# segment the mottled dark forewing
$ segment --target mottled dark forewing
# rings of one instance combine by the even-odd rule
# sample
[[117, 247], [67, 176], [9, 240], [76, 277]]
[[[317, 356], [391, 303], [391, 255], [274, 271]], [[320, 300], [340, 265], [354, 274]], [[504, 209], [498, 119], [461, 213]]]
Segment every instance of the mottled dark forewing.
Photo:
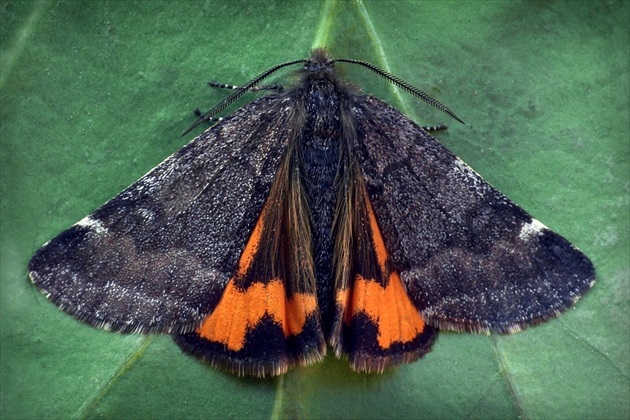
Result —
[[565, 239], [544, 226], [490, 185], [452, 153], [405, 116], [381, 101], [370, 97], [357, 97], [353, 109], [357, 127], [356, 155], [360, 163], [368, 192], [388, 250], [391, 256], [392, 268], [400, 273], [409, 295], [428, 322], [441, 328], [482, 332], [512, 332], [555, 316], [567, 308], [593, 285], [595, 277], [594, 269], [589, 259]]
[[43, 246], [31, 259], [29, 267], [31, 280], [58, 306], [79, 319], [98, 327], [129, 332], [178, 332], [191, 330], [215, 307], [227, 282], [237, 267], [239, 256], [260, 213], [287, 142], [285, 127], [287, 112], [276, 106], [277, 100], [272, 97], [265, 97], [248, 104], [199, 136], [106, 204]]

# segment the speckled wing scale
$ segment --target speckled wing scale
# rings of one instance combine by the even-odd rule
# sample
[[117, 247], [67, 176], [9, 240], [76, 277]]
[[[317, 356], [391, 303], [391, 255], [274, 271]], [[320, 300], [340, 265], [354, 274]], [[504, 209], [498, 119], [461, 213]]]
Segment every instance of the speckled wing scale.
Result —
[[194, 123], [209, 121], [247, 91], [260, 89], [262, 80], [286, 65], [304, 64], [302, 79], [295, 87], [257, 99], [224, 118], [99, 209], [44, 245], [29, 261], [30, 279], [60, 308], [95, 327], [125, 332], [172, 334], [181, 349], [223, 370], [260, 377], [281, 374], [296, 365], [308, 365], [324, 358], [328, 343], [338, 356], [348, 356], [353, 370], [378, 372], [402, 362], [412, 362], [430, 351], [439, 329], [485, 333], [512, 333], [555, 317], [579, 299], [594, 283], [595, 275], [591, 261], [575, 247], [515, 205], [416, 124], [380, 100], [358, 93], [335, 77], [334, 62], [360, 64], [460, 121], [448, 108], [412, 86], [368, 63], [351, 60], [332, 60], [319, 48], [307, 59], [277, 65], [239, 88]]
[[367, 98], [357, 104], [355, 116], [359, 138], [364, 139], [356, 145], [356, 155], [361, 164], [368, 194], [371, 198], [376, 216], [385, 234], [385, 242], [393, 266], [399, 270], [408, 294], [426, 322], [438, 328], [458, 331], [511, 333], [554, 317], [569, 307], [593, 285], [595, 278], [594, 268], [588, 258], [566, 240], [543, 225], [486, 182], [460, 159], [408, 119], [386, 104], [374, 98]]

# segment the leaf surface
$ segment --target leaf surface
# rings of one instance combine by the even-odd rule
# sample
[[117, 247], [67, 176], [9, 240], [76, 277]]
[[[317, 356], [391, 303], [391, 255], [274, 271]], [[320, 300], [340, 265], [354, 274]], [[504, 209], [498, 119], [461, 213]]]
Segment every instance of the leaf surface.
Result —
[[[629, 302], [630, 264], [630, 108], [628, 2], [400, 2], [396, 1], [260, 2], [35, 2], [5, 1], [0, 4], [0, 135], [1, 201], [0, 362], [0, 418], [144, 418], [214, 417], [219, 418], [420, 418], [629, 418], [630, 324]], [[334, 56], [369, 61], [420, 87], [455, 111], [468, 124], [460, 125], [363, 69], [339, 65], [342, 74], [366, 92], [381, 97], [423, 125], [446, 123], [451, 127], [438, 138], [507, 196], [582, 249], [594, 261], [599, 279], [592, 291], [560, 318], [510, 337], [443, 333], [434, 348], [423, 360], [376, 375], [355, 374], [345, 362], [329, 356], [322, 363], [270, 380], [245, 379], [218, 372], [181, 353], [169, 337], [124, 335], [95, 330], [74, 320], [46, 300], [27, 280], [26, 266], [32, 253], [42, 244], [111, 198], [185, 143], [178, 135], [193, 119], [193, 108], [209, 108], [225, 95], [206, 87], [207, 79], [239, 85], [277, 63], [307, 57], [312, 46], [326, 46]], [[286, 85], [294, 79], [289, 72], [278, 78]]]

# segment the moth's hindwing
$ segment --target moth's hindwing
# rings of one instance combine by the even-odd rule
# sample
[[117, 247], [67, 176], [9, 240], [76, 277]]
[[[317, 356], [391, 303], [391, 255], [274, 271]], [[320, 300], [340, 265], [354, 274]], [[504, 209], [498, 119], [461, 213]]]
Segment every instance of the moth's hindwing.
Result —
[[365, 96], [357, 99], [353, 112], [357, 128], [356, 155], [364, 175], [366, 188], [383, 235], [385, 245], [391, 257], [392, 270], [399, 273], [409, 296], [428, 323], [441, 329], [509, 333], [544, 321], [564, 311], [593, 285], [595, 278], [594, 268], [586, 256], [566, 240], [536, 220], [490, 185], [458, 158], [409, 119], [380, 100]]
[[[269, 196], [240, 258], [238, 270], [228, 283], [220, 302], [215, 309], [194, 332], [174, 336], [181, 348], [214, 366], [240, 375], [244, 374], [261, 377], [282, 374], [295, 364], [308, 365], [322, 359], [327, 351], [320, 320], [311, 255], [311, 246], [306, 221], [299, 222], [293, 219], [296, 214], [306, 214], [300, 192], [299, 177], [290, 176], [292, 154], [289, 149], [277, 173]], [[291, 202], [291, 197], [296, 197], [296, 202]]]
[[429, 352], [437, 336], [438, 330], [425, 323], [418, 310], [407, 294], [398, 272], [392, 269], [392, 264], [359, 169], [354, 167], [353, 184], [358, 191], [350, 196], [356, 198], [352, 206], [351, 224], [354, 228], [351, 244], [353, 250], [352, 263], [353, 268], [347, 283], [336, 288], [336, 316], [331, 337], [331, 343], [337, 354], [347, 354], [353, 369], [358, 371], [381, 372], [387, 367], [401, 363], [414, 361]]

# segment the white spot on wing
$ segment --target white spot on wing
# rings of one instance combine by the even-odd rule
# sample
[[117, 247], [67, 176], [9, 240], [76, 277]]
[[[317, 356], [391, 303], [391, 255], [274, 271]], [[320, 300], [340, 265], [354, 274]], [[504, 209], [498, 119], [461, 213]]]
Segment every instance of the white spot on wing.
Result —
[[480, 178], [482, 178], [476, 171], [469, 166], [462, 160], [458, 157], [456, 157], [455, 162], [455, 167], [460, 171], [467, 174], [473, 174]]
[[105, 233], [108, 230], [103, 225], [101, 221], [93, 219], [89, 216], [87, 216], [75, 224], [77, 226], [81, 226], [86, 227], [92, 230], [94, 233], [99, 234]]
[[150, 223], [154, 222], [155, 212], [150, 209], [146, 208], [139, 208], [139, 213], [146, 223]]
[[460, 176], [463, 175], [466, 179], [469, 184], [473, 187], [475, 191], [478, 195], [483, 196], [486, 188], [482, 177], [475, 171], [463, 161], [457, 157], [454, 162], [453, 171]]
[[545, 229], [547, 229], [547, 227], [539, 221], [533, 218], [532, 221], [523, 225], [519, 234], [519, 238], [522, 240], [527, 240], [532, 237], [538, 235]]

